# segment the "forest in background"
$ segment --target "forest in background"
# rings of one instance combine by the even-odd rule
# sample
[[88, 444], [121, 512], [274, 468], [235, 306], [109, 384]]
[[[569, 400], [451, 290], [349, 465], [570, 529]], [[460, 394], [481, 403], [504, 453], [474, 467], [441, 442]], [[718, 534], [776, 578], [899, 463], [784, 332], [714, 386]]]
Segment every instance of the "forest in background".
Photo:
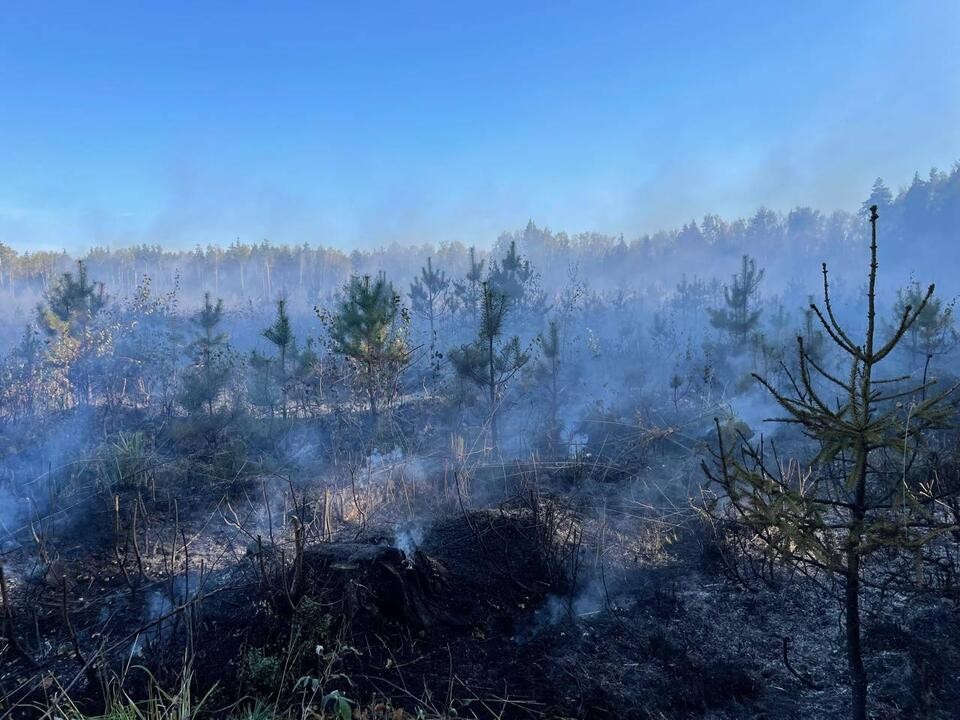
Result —
[[[751, 218], [725, 219], [712, 214], [679, 228], [633, 238], [587, 233], [572, 235], [537, 227], [532, 221], [521, 231], [504, 233], [491, 248], [477, 248], [478, 260], [501, 255], [514, 240], [538, 271], [547, 292], [554, 293], [567, 282], [572, 268], [598, 292], [669, 292], [682, 275], [726, 276], [744, 252], [757, 257], [777, 283], [790, 281], [796, 268], [827, 261], [837, 264], [853, 259], [866, 238], [862, 220], [867, 207], [875, 203], [883, 214], [888, 261], [913, 273], [958, 260], [954, 239], [960, 193], [960, 172], [955, 165], [949, 172], [931, 170], [925, 179], [918, 174], [896, 193], [878, 179], [858, 210], [827, 212], [799, 206], [785, 215], [761, 207]], [[78, 258], [66, 252], [17, 252], [15, 237], [0, 243], [0, 291], [7, 294], [5, 321], [14, 309], [28, 316], [43, 292], [78, 259], [83, 259], [92, 275], [105, 282], [115, 297], [130, 296], [146, 274], [157, 291], [168, 292], [179, 282], [181, 295], [190, 305], [199, 305], [204, 290], [224, 299], [231, 307], [274, 300], [281, 292], [307, 309], [336, 292], [350, 276], [386, 272], [397, 287], [404, 288], [418, 274], [428, 255], [453, 278], [469, 271], [469, 248], [456, 240], [456, 228], [450, 228], [451, 241], [436, 247], [407, 244], [348, 252], [315, 244], [279, 245], [265, 239], [257, 242], [212, 241], [209, 246], [180, 251], [156, 246], [93, 249]], [[944, 292], [957, 292], [945, 278]]]

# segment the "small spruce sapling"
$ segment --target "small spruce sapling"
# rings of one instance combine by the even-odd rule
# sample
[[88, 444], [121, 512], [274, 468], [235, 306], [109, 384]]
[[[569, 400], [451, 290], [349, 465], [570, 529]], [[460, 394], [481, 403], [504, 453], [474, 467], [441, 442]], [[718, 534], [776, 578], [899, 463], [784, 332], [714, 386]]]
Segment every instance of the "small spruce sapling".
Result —
[[832, 306], [826, 263], [823, 267], [823, 307], [811, 303], [811, 312], [850, 367], [845, 375], [834, 374], [810, 349], [804, 337], [797, 338], [799, 371], [791, 376], [792, 391], [782, 392], [766, 379], [753, 374], [786, 413], [780, 421], [797, 427], [820, 448], [805, 470], [781, 463], [774, 448], [724, 436], [717, 421], [718, 449], [715, 466], [702, 465], [706, 475], [723, 493], [707, 506], [708, 512], [729, 516], [752, 533], [771, 555], [787, 565], [832, 574], [843, 582], [846, 623], [846, 650], [852, 694], [852, 719], [866, 720], [867, 678], [863, 660], [861, 633], [861, 597], [864, 562], [873, 552], [918, 554], [925, 545], [956, 527], [954, 518], [943, 512], [947, 500], [960, 494], [936, 472], [924, 472], [935, 457], [926, 444], [930, 431], [945, 427], [949, 412], [946, 400], [952, 390], [927, 397], [928, 383], [903, 389], [904, 378], [881, 379], [876, 372], [916, 324], [933, 298], [933, 284], [919, 297], [916, 305], [904, 305], [891, 337], [882, 343], [877, 336], [876, 297], [877, 268], [877, 207], [870, 207], [871, 238], [865, 337], [858, 343], [838, 321]]

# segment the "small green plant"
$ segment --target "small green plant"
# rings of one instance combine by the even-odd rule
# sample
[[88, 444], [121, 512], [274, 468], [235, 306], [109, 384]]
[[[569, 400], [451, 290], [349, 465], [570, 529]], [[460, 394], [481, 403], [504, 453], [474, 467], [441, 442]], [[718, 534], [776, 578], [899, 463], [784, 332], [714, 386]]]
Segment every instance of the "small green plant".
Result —
[[281, 716], [276, 713], [272, 708], [261, 701], [257, 700], [254, 705], [246, 708], [238, 716], [237, 720], [279, 720]]
[[332, 712], [332, 717], [338, 720], [351, 720], [353, 716], [353, 709], [354, 701], [350, 699], [337, 690], [322, 694], [323, 682], [320, 678], [305, 676], [296, 681], [295, 689], [303, 689], [311, 698], [320, 695], [320, 701], [321, 717], [326, 717], [327, 711]]
[[173, 690], [164, 689], [154, 675], [147, 669], [139, 666], [131, 668], [146, 673], [148, 689], [145, 700], [135, 701], [121, 689], [122, 681], [107, 682], [105, 689], [105, 711], [99, 715], [86, 715], [66, 696], [53, 695], [55, 705], [49, 707], [43, 717], [58, 718], [65, 720], [196, 720], [201, 714], [206, 703], [216, 689], [216, 684], [197, 699], [192, 690], [193, 676], [189, 663], [185, 663]]
[[324, 695], [321, 702], [322, 708], [326, 711], [328, 707], [334, 712], [334, 716], [340, 720], [349, 720], [353, 717], [352, 708], [353, 701], [343, 695], [339, 691], [335, 690], [330, 693]]
[[159, 464], [156, 453], [142, 432], [126, 433], [120, 432], [114, 441], [108, 442], [101, 447], [98, 460], [99, 476], [105, 486], [109, 489], [133, 488], [142, 489], [153, 485], [157, 468]]
[[282, 666], [279, 658], [264, 654], [262, 650], [253, 647], [244, 656], [242, 669], [243, 677], [259, 690], [266, 691], [274, 691], [282, 680]]

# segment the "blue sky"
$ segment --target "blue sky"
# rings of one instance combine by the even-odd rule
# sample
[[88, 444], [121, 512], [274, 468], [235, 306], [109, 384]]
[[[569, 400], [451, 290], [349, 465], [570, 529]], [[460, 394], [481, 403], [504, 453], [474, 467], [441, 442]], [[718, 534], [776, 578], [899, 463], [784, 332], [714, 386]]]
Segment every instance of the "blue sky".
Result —
[[878, 175], [895, 187], [935, 165], [945, 169], [960, 158], [960, 2], [505, 3], [304, 3], [186, 2], [7, 3], [0, 11], [0, 241], [22, 249], [155, 243], [179, 247], [235, 240], [322, 243], [350, 249], [391, 243], [455, 241], [488, 244], [502, 230], [522, 227], [529, 218], [557, 230], [637, 234], [697, 219], [707, 211], [742, 215], [763, 204], [782, 210], [803, 203], [827, 209], [856, 207]]

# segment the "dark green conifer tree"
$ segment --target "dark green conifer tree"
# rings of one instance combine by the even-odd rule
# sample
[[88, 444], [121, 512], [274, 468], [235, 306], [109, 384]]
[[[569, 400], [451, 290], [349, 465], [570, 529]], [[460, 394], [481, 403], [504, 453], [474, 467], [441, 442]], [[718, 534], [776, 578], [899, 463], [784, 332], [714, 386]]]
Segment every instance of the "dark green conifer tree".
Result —
[[62, 405], [71, 394], [76, 402], [87, 403], [91, 401], [97, 365], [96, 360], [98, 349], [109, 341], [102, 328], [95, 332], [95, 319], [108, 302], [103, 283], [90, 281], [85, 264], [78, 260], [76, 274], [67, 271], [45, 295], [45, 302], [37, 307], [38, 324], [48, 337], [47, 351], [45, 360], [53, 374], [61, 378], [60, 383], [53, 383], [67, 396], [60, 401]]
[[374, 280], [370, 276], [352, 277], [333, 313], [318, 310], [318, 314], [327, 329], [334, 352], [346, 359], [355, 369], [360, 386], [366, 398], [371, 418], [376, 422], [384, 405], [389, 404], [398, 392], [401, 374], [408, 364], [410, 355], [407, 345], [409, 316], [393, 286], [382, 273]]
[[740, 272], [733, 276], [730, 285], [724, 287], [724, 307], [708, 309], [711, 325], [726, 332], [730, 337], [731, 341], [741, 347], [745, 345], [751, 332], [758, 324], [761, 312], [757, 304], [757, 293], [764, 274], [762, 269], [758, 270], [754, 259], [745, 254], [742, 259]]
[[232, 368], [227, 352], [228, 348], [226, 335], [218, 330], [224, 314], [223, 301], [218, 299], [216, 303], [212, 302], [210, 292], [204, 294], [204, 305], [191, 320], [198, 333], [189, 348], [192, 363], [185, 371], [182, 379], [183, 385], [181, 396], [181, 403], [190, 415], [205, 413], [209, 418], [214, 416], [226, 392]]
[[77, 261], [77, 275], [66, 271], [46, 295], [45, 303], [38, 307], [38, 319], [41, 326], [51, 335], [74, 332], [90, 323], [107, 302], [104, 283], [100, 282], [90, 282], [87, 271], [83, 261]]
[[508, 340], [503, 340], [505, 318], [511, 301], [507, 295], [496, 291], [485, 281], [481, 287], [481, 312], [478, 336], [473, 343], [452, 349], [448, 354], [455, 371], [460, 377], [471, 381], [484, 390], [489, 403], [489, 426], [493, 449], [499, 447], [498, 413], [503, 391], [512, 378], [529, 361], [529, 354], [521, 348], [519, 338], [514, 336]]
[[[295, 336], [286, 309], [286, 303], [285, 299], [278, 299], [277, 304], [277, 316], [273, 325], [263, 331], [263, 336], [276, 348], [277, 354], [275, 364], [276, 372], [272, 382], [280, 388], [281, 416], [286, 419], [287, 411], [288, 358], [292, 357], [296, 352]], [[264, 370], [269, 373], [269, 366]]]
[[522, 256], [517, 247], [516, 241], [511, 241], [508, 249], [503, 258], [491, 264], [488, 280], [490, 287], [496, 292], [507, 296], [515, 309], [540, 317], [547, 311], [545, 295], [540, 286], [540, 277], [534, 270], [529, 260]]

